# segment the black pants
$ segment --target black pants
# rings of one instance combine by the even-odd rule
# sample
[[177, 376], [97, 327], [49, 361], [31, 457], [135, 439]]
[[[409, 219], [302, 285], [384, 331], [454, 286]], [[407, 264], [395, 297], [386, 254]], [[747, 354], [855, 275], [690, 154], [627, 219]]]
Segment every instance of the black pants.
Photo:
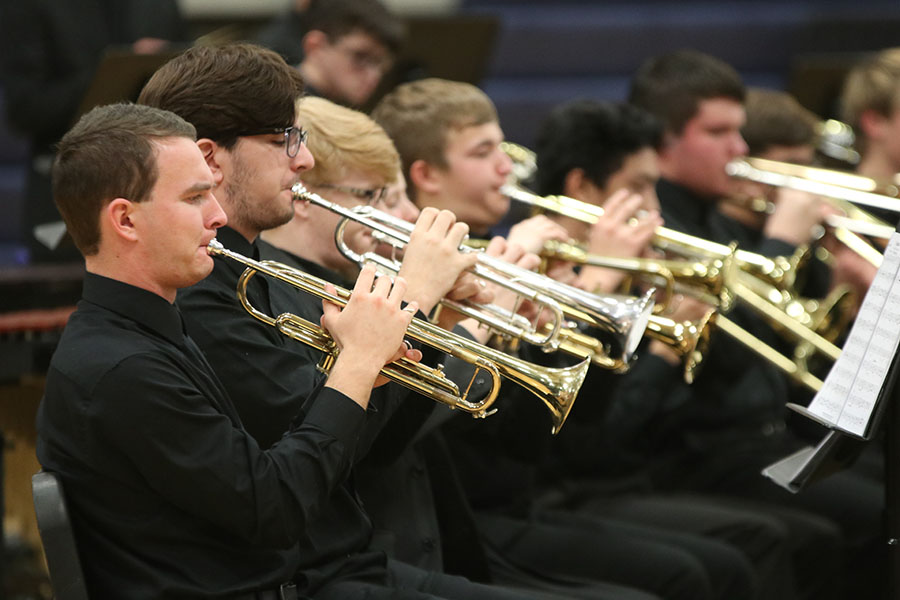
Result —
[[597, 497], [582, 504], [577, 510], [671, 531], [686, 532], [726, 542], [743, 552], [754, 566], [759, 583], [759, 598], [771, 599], [786, 598], [826, 599], [835, 597], [839, 568], [840, 532], [832, 522], [807, 512], [735, 499], [690, 495], [663, 495], [659, 494], [608, 498]]
[[[479, 527], [488, 543], [513, 564], [525, 570], [553, 576], [599, 580], [637, 588], [670, 600], [734, 599], [755, 597], [756, 583], [752, 568], [742, 554], [728, 545], [697, 537], [653, 530], [649, 528], [564, 512], [550, 511], [528, 520], [493, 514], [480, 514], [478, 518]], [[711, 570], [716, 570], [715, 578], [708, 575]]]
[[[536, 591], [506, 588], [473, 583], [464, 578], [435, 572], [425, 571], [403, 563], [389, 560], [386, 580], [379, 582], [347, 580], [332, 583], [322, 588], [314, 595], [315, 600], [562, 600], [568, 596]], [[650, 595], [609, 586], [609, 594], [594, 596], [599, 600], [659, 600]]]
[[[769, 507], [776, 516], [786, 509], [805, 511], [827, 519], [839, 527], [842, 536], [840, 561], [844, 563], [843, 575], [845, 591], [834, 594], [799, 596], [820, 598], [853, 596], [877, 599], [882, 598], [885, 592], [887, 554], [883, 540], [882, 516], [884, 507], [884, 488], [882, 483], [864, 472], [857, 473], [855, 469], [840, 472], [818, 481], [796, 494], [791, 494], [760, 475], [761, 469], [796, 450], [798, 442], [790, 433], [784, 432], [771, 436], [738, 438], [726, 444], [720, 444], [686, 456], [680, 469], [676, 467], [669, 471], [675, 475], [666, 482], [671, 490], [690, 490], [729, 496], [740, 502], [753, 501]], [[833, 575], [810, 560], [807, 571], [797, 573], [802, 585], [814, 586], [819, 579]], [[841, 587], [832, 584], [832, 591]]]

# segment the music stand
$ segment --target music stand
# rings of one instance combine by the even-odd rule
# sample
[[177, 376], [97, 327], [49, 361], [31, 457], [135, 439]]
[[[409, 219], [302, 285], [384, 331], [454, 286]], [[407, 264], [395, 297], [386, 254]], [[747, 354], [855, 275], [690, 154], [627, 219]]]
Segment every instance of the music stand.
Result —
[[75, 115], [73, 123], [93, 107], [120, 102], [135, 101], [143, 87], [156, 70], [171, 59], [181, 53], [183, 48], [152, 54], [137, 54], [125, 48], [107, 49], [99, 65]]
[[369, 108], [373, 107], [381, 97], [400, 84], [428, 77], [436, 77], [478, 85], [484, 76], [499, 28], [499, 21], [496, 17], [479, 15], [455, 15], [436, 17], [421, 16], [406, 18], [407, 36], [393, 68], [382, 79], [373, 96], [367, 104]]

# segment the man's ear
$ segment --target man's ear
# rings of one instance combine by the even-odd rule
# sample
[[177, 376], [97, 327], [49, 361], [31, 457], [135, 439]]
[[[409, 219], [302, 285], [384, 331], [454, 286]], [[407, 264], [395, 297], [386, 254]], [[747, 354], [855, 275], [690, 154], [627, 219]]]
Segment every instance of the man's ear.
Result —
[[872, 109], [867, 109], [860, 114], [859, 125], [863, 135], [868, 138], [877, 139], [881, 137], [887, 119], [877, 111]]
[[196, 142], [203, 155], [206, 162], [213, 174], [215, 185], [218, 186], [224, 178], [224, 173], [222, 169], [222, 164], [223, 153], [227, 151], [221, 146], [212, 140], [207, 138], [202, 138]]
[[101, 218], [102, 222], [100, 223], [101, 233], [105, 231], [112, 235], [125, 240], [133, 242], [138, 240], [138, 234], [135, 221], [133, 218], [137, 204], [123, 198], [114, 198], [101, 213]]
[[319, 30], [309, 30], [303, 37], [301, 42], [304, 54], [306, 56], [312, 55], [318, 50], [324, 47], [329, 42], [327, 34]]
[[415, 160], [410, 166], [409, 171], [409, 182], [415, 187], [417, 191], [429, 194], [438, 194], [441, 190], [440, 181], [438, 177], [438, 169], [423, 159]]
[[563, 190], [564, 195], [595, 204], [600, 204], [605, 196], [604, 190], [592, 181], [581, 168], [576, 168], [569, 171], [564, 179]]
[[580, 198], [587, 180], [583, 169], [579, 168], [572, 168], [564, 177], [562, 193], [566, 196], [576, 198]]

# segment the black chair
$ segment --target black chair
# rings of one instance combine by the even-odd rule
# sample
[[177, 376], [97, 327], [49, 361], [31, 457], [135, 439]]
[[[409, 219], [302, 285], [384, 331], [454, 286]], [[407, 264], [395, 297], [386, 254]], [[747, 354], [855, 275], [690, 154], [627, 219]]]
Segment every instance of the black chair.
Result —
[[51, 472], [41, 471], [32, 476], [32, 489], [37, 522], [46, 557], [52, 587], [57, 600], [88, 600], [84, 578], [61, 484], [57, 476]]

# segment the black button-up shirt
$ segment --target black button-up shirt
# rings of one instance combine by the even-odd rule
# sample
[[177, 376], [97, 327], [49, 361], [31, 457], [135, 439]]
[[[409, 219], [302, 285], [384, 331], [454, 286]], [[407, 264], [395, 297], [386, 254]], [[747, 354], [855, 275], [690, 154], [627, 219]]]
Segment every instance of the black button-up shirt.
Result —
[[[234, 403], [247, 431], [265, 448], [278, 441], [291, 422], [304, 422], [320, 400], [307, 401], [311, 391], [325, 378], [316, 368], [321, 352], [283, 335], [274, 328], [250, 316], [236, 298], [236, 287], [245, 266], [226, 257], [214, 257], [214, 271], [204, 280], [179, 292], [176, 304], [183, 313], [187, 330], [206, 356]], [[316, 519], [305, 524], [299, 547], [301, 569], [309, 590], [314, 590], [327, 581], [343, 577], [381, 576], [386, 560], [383, 553], [367, 551], [372, 533], [372, 525], [353, 488], [352, 477], [335, 488], [320, 509]], [[318, 325], [322, 313], [321, 299], [263, 275], [256, 275], [248, 283], [248, 297], [254, 308], [274, 316], [289, 311]], [[416, 397], [412, 403], [401, 402], [410, 395], [398, 386], [388, 385], [373, 390], [351, 461], [355, 463], [365, 455], [381, 429], [402, 404], [411, 404], [412, 412], [432, 410], [429, 400]], [[227, 248], [249, 257], [259, 258], [259, 248], [228, 227], [218, 229], [217, 238]], [[416, 428], [423, 420], [414, 414], [411, 418]], [[398, 434], [398, 444], [409, 440]]]
[[[783, 420], [788, 396], [787, 380], [777, 369], [753, 352], [721, 333], [714, 336], [700, 373], [692, 387], [696, 397], [717, 403], [714, 408], [704, 403], [690, 403], [683, 412], [687, 423], [704, 428], [716, 429], [727, 423], [739, 427], [756, 427], [759, 423]], [[720, 238], [724, 230], [714, 202], [670, 181], [661, 178], [656, 187], [666, 226], [688, 234], [722, 243], [730, 243], [730, 239]], [[753, 312], [739, 305], [727, 317], [770, 345], [779, 341], [773, 330]], [[760, 239], [760, 246], [745, 249], [752, 251], [778, 248], [782, 250], [789, 245], [779, 242], [765, 243]]]
[[75, 533], [91, 597], [143, 599], [226, 596], [272, 587], [292, 579], [309, 558], [299, 550], [309, 542], [349, 472], [366, 414], [352, 399], [325, 387], [308, 404], [302, 421], [265, 452], [246, 432], [228, 394], [194, 343], [184, 334], [180, 312], [163, 298], [145, 290], [89, 273], [85, 278], [83, 298], [68, 324], [49, 368], [45, 397], [39, 410], [37, 456], [44, 468], [58, 473], [66, 489]]

